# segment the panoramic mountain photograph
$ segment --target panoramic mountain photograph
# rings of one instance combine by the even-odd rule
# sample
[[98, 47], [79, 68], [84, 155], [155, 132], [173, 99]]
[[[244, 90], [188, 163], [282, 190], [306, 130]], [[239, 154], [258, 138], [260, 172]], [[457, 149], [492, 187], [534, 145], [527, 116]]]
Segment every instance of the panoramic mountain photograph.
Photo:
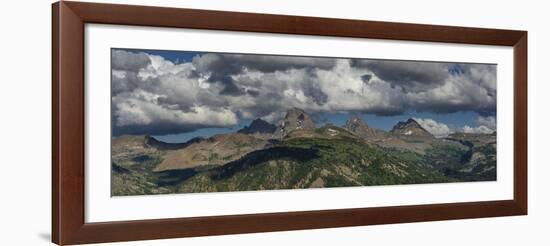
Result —
[[491, 64], [351, 58], [202, 52], [112, 48], [111, 54], [111, 196], [120, 196], [215, 192], [253, 191], [467, 182], [496, 181], [497, 168], [496, 151], [496, 109], [497, 65]]

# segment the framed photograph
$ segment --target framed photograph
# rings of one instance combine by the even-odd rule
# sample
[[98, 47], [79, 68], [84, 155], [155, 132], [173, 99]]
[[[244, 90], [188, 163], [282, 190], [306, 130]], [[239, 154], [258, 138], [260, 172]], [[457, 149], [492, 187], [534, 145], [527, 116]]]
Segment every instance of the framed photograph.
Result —
[[519, 215], [527, 215], [527, 31], [522, 31], [244, 13], [61, 1], [52, 6], [52, 234], [53, 242], [61, 245], [367, 225]]

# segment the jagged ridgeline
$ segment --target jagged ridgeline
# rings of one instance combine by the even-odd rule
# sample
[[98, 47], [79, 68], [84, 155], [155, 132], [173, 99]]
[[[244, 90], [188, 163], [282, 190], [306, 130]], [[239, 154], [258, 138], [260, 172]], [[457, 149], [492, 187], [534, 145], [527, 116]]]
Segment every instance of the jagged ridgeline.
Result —
[[317, 127], [311, 116], [301, 109], [294, 108], [287, 111], [285, 117], [275, 125], [258, 118], [247, 126], [233, 133], [218, 134], [208, 138], [195, 138], [185, 143], [173, 144], [160, 141], [150, 136], [121, 136], [112, 138], [112, 195], [137, 195], [152, 194], [237, 191], [358, 186], [410, 184], [496, 180], [496, 133], [490, 134], [456, 133], [443, 138], [436, 138], [413, 119], [400, 122], [389, 132], [372, 128], [359, 117], [352, 115], [342, 127], [329, 124]]

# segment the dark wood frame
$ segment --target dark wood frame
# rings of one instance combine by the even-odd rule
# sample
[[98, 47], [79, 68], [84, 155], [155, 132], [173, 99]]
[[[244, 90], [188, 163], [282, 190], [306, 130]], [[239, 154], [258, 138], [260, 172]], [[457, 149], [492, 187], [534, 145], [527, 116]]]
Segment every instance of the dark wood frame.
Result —
[[[52, 241], [60, 245], [120, 241], [260, 232], [369, 225], [519, 215], [527, 215], [527, 31], [520, 31], [412, 24], [308, 17], [228, 12], [122, 5], [70, 2], [53, 3], [52, 11]], [[96, 223], [85, 223], [84, 216], [84, 23], [93, 23], [241, 31], [364, 38], [512, 46], [514, 50], [514, 200], [366, 208], [221, 216]]]

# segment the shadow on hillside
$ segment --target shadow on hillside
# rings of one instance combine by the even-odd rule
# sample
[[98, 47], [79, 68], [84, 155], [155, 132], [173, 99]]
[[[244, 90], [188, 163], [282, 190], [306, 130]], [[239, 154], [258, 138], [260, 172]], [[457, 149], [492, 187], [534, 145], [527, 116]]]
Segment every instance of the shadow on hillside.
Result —
[[217, 180], [228, 178], [241, 171], [271, 160], [279, 159], [289, 159], [304, 162], [310, 160], [315, 159], [320, 157], [317, 149], [312, 149], [289, 147], [274, 147], [267, 149], [259, 150], [249, 153], [239, 160], [233, 161], [222, 166], [214, 169], [210, 179]]
[[157, 181], [156, 183], [160, 186], [170, 186], [175, 185], [188, 179], [192, 177], [199, 172], [192, 168], [189, 169], [174, 170], [170, 170], [156, 173]]
[[317, 149], [311, 149], [291, 147], [272, 147], [274, 148], [265, 149], [252, 152], [244, 156], [238, 160], [233, 161], [221, 166], [210, 169], [211, 167], [201, 171], [194, 168], [175, 170], [169, 170], [156, 173], [155, 172], [156, 182], [159, 186], [172, 186], [185, 181], [202, 172], [213, 172], [209, 177], [213, 180], [218, 180], [228, 178], [239, 172], [268, 161], [276, 159], [289, 159], [302, 162], [314, 159], [319, 157]]

